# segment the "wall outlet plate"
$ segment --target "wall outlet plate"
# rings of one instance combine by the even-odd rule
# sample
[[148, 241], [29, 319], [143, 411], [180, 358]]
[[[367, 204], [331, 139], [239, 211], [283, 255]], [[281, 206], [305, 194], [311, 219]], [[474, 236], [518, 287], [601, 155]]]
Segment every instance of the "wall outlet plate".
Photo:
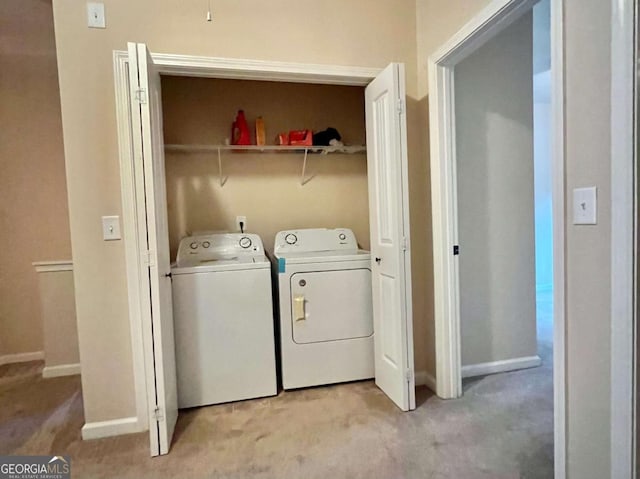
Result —
[[593, 225], [597, 224], [597, 190], [595, 186], [591, 187], [573, 189], [573, 225]]
[[92, 2], [87, 2], [87, 23], [88, 27], [93, 28], [106, 28], [105, 10], [104, 3]]
[[103, 238], [105, 241], [120, 240], [121, 238], [120, 225], [119, 216], [103, 216], [102, 219]]

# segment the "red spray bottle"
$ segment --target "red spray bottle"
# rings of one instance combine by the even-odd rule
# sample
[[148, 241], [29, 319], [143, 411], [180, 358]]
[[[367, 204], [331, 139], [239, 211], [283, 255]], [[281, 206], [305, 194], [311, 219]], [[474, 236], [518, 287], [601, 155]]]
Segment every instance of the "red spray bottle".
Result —
[[251, 145], [250, 133], [246, 119], [243, 110], [238, 110], [236, 118], [232, 125], [232, 145]]

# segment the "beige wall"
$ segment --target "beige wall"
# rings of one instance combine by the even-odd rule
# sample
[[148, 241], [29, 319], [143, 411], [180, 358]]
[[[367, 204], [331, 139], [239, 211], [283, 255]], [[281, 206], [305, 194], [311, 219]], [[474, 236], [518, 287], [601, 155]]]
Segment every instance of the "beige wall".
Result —
[[0, 265], [0, 355], [43, 351], [43, 330], [39, 304], [37, 276], [31, 262], [43, 260], [65, 260], [71, 258], [62, 136], [62, 130], [56, 60], [56, 53], [51, 2], [40, 0], [3, 0], [0, 4], [0, 126], [0, 228], [1, 234]]
[[536, 335], [533, 130], [533, 78], [532, 15], [528, 13], [455, 67], [455, 91], [458, 212], [460, 309], [463, 366], [534, 356], [537, 352]]
[[75, 301], [73, 279], [73, 271], [42, 271], [38, 273], [41, 312], [43, 318], [44, 334], [45, 367], [51, 367], [66, 365], [74, 365], [80, 363], [76, 322]]
[[[126, 41], [144, 41], [153, 52], [380, 67], [392, 61], [404, 62], [407, 67], [409, 124], [415, 124], [416, 73], [415, 0], [369, 2], [365, 0], [303, 3], [280, 0], [273, 2], [214, 2], [214, 22], [205, 22], [204, 3], [142, 0], [135, 2], [112, 0], [106, 4], [107, 28], [103, 30], [87, 29], [85, 3], [55, 0], [54, 7], [64, 130], [78, 322], [86, 422], [99, 421], [135, 415], [135, 407], [123, 243], [119, 242], [102, 242], [99, 216], [107, 214], [122, 214], [113, 83], [112, 51], [126, 49]], [[425, 338], [424, 318], [429, 314], [422, 307], [424, 291], [431, 288], [423, 282], [426, 275], [418, 264], [426, 254], [419, 246], [426, 244], [425, 230], [418, 230], [413, 242], [416, 277], [416, 337]], [[416, 136], [410, 136], [410, 167], [421, 176], [422, 167], [416, 154]], [[412, 208], [412, 232], [424, 222], [426, 209]], [[426, 197], [420, 176], [412, 181], [412, 195], [421, 201]], [[424, 349], [417, 346], [417, 370], [426, 360], [420, 354]], [[107, 370], [110, 380], [104, 380]]]
[[[566, 249], [567, 287], [567, 411], [569, 444], [568, 463], [570, 477], [591, 479], [608, 478], [610, 466], [610, 337], [610, 235], [611, 221], [610, 198], [610, 32], [611, 2], [599, 0], [566, 0], [565, 6], [566, 142], [567, 228]], [[575, 226], [571, 224], [571, 201], [573, 188], [592, 185], [598, 186], [598, 224], [594, 226]]]
[[[247, 232], [259, 233], [268, 251], [272, 251], [275, 234], [284, 229], [315, 227], [347, 227], [353, 229], [362, 248], [369, 249], [369, 235], [366, 154], [340, 155], [309, 155], [306, 176], [316, 175], [307, 184], [300, 185], [303, 153], [269, 154], [223, 153], [223, 175], [228, 178], [223, 187], [219, 185], [217, 153], [188, 153], [166, 152], [166, 168], [171, 257], [175, 258], [179, 241], [190, 232], [206, 230], [236, 231], [235, 216], [247, 216]], [[364, 87], [355, 87], [177, 77], [164, 77], [162, 83], [165, 144], [223, 144], [230, 135], [230, 125], [239, 107], [243, 107], [253, 136], [254, 119], [260, 114], [265, 120], [267, 143], [273, 144], [277, 132], [305, 128], [319, 131], [331, 126], [337, 128], [346, 144], [365, 144]]]

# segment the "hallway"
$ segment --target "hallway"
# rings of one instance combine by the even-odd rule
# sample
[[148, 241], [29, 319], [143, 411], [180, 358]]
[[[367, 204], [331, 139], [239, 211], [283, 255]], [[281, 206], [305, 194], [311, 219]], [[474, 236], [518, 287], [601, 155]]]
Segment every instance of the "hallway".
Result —
[[424, 387], [418, 389], [416, 411], [401, 413], [371, 381], [285, 392], [273, 398], [188, 410], [180, 414], [173, 446], [169, 455], [154, 459], [148, 457], [148, 433], [82, 442], [80, 435], [83, 418], [79, 377], [42, 379], [40, 362], [0, 366], [0, 454], [44, 454], [71, 455], [73, 478], [170, 478], [326, 478], [533, 479], [550, 479], [553, 475], [553, 426], [551, 293], [539, 301], [538, 339], [543, 365], [539, 368], [464, 380], [464, 398], [443, 402]]

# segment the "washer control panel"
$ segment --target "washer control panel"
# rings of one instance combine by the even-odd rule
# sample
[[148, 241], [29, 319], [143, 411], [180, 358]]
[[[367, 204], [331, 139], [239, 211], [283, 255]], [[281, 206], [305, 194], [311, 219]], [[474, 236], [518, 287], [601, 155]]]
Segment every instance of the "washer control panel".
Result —
[[358, 246], [357, 241], [352, 230], [346, 228], [328, 229], [320, 228], [322, 229], [305, 229], [281, 231], [276, 235], [274, 247], [274, 253], [309, 252], [338, 251], [358, 251]]
[[197, 235], [183, 238], [180, 242], [176, 259], [176, 263], [178, 267], [188, 266], [206, 262], [213, 262], [219, 260], [230, 260], [244, 258], [244, 260], [249, 260], [254, 257], [264, 258], [264, 251], [263, 244], [260, 237], [255, 234], [231, 233], [219, 233], [215, 234]]

